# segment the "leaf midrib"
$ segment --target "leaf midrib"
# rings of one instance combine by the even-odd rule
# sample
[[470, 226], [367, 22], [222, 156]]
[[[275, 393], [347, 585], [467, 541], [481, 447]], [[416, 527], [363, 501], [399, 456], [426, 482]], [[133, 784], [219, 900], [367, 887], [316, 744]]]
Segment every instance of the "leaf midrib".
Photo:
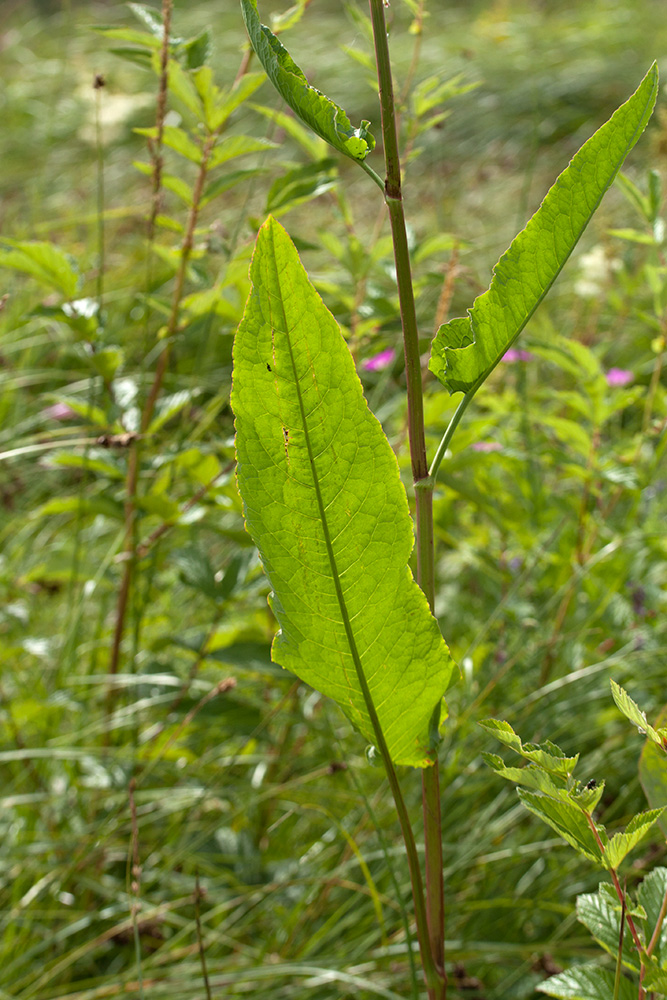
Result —
[[[293, 350], [281, 289], [279, 305], [282, 316], [282, 323], [294, 378], [294, 382], [304, 434], [308, 456], [329, 563], [337, 599], [355, 669], [366, 707], [380, 750], [389, 754], [376, 710], [363, 668], [353, 631], [342, 588], [328, 525], [312, 447], [301, 389], [300, 381]], [[281, 285], [280, 272], [276, 256], [273, 235], [271, 234], [272, 255], [278, 284]]]

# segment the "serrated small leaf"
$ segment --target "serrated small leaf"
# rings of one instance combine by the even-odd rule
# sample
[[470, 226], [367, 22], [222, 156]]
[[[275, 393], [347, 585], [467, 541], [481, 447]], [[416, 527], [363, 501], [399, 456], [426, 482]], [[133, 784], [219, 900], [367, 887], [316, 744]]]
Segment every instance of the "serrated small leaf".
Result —
[[549, 772], [567, 778], [575, 768], [579, 756], [566, 757], [558, 746], [548, 741], [538, 745], [529, 743], [524, 744], [507, 721], [488, 719], [478, 723], [501, 742], [535, 764]]
[[652, 996], [657, 993], [667, 996], [667, 969], [662, 968], [652, 955], [645, 961], [645, 970], [643, 982], [646, 991], [649, 991]]
[[559, 788], [542, 768], [532, 764], [519, 768], [506, 767], [503, 760], [499, 756], [482, 752], [482, 758], [497, 774], [506, 779], [556, 798], [567, 793], [565, 788]]
[[610, 680], [612, 695], [617, 706], [622, 713], [636, 726], [641, 734], [647, 736], [656, 744], [664, 749], [663, 741], [660, 735], [648, 722], [645, 714], [630, 697], [624, 689], [618, 685], [615, 681]]
[[[584, 925], [599, 944], [616, 959], [620, 937], [621, 908], [613, 890], [613, 900], [608, 892], [609, 886], [604, 882], [595, 894], [584, 894], [577, 897], [576, 908], [578, 920]], [[630, 934], [626, 933], [623, 940], [623, 964], [634, 971], [639, 971], [639, 958]]]
[[662, 808], [657, 810], [650, 810], [634, 816], [628, 824], [624, 832], [615, 834], [611, 837], [606, 849], [607, 862], [611, 868], [617, 869], [623, 860], [647, 833], [660, 817], [663, 812]]
[[271, 218], [261, 227], [251, 268], [252, 290], [235, 340], [232, 403], [236, 421], [237, 473], [247, 527], [256, 542], [273, 591], [271, 605], [281, 627], [272, 646], [275, 660], [336, 701], [367, 741], [376, 739], [364, 690], [367, 683], [391, 757], [397, 763], [426, 767], [434, 758], [431, 724], [452, 675], [453, 664], [434, 618], [407, 565], [415, 536], [395, 456], [376, 419], [367, 408], [351, 354], [334, 319], [314, 289], [285, 230]]
[[532, 812], [543, 820], [580, 853], [592, 861], [606, 868], [602, 851], [582, 811], [569, 801], [559, 801], [518, 788], [517, 792], [523, 804]]
[[[538, 991], [561, 1000], [610, 1000], [614, 995], [614, 972], [594, 964], [589, 964], [575, 967], [565, 972], [552, 976], [535, 987]], [[618, 1000], [637, 1000], [637, 985], [625, 977], [620, 978]]]
[[[639, 777], [649, 805], [653, 808], [662, 808], [667, 807], [667, 756], [662, 748], [652, 740], [647, 739], [641, 754], [639, 764]], [[664, 746], [664, 731], [662, 727], [667, 719], [667, 708], [663, 708], [656, 721], [658, 727], [656, 731], [663, 741]], [[663, 833], [667, 838], [667, 815], [663, 814], [658, 821]]]
[[[641, 883], [637, 891], [638, 902], [643, 906], [646, 912], [647, 942], [651, 939], [659, 918], [663, 901], [667, 892], [667, 868], [657, 867], [647, 874]], [[664, 965], [667, 961], [667, 921], [663, 921], [660, 935], [656, 943], [653, 955], [660, 965]]]
[[658, 73], [654, 64], [635, 93], [581, 148], [547, 194], [541, 206], [496, 265], [490, 288], [475, 300], [467, 318], [457, 318], [440, 327], [433, 342], [429, 367], [450, 393], [475, 391], [489, 375], [521, 332], [555, 281], [626, 157], [642, 133], [651, 115], [657, 95]]
[[353, 128], [345, 112], [327, 97], [309, 85], [305, 76], [276, 36], [260, 21], [256, 0], [241, 0], [243, 15], [251, 44], [271, 81], [286, 102], [312, 130], [340, 152], [358, 161], [363, 161], [375, 145], [375, 139], [368, 129], [369, 122], [362, 122], [358, 128]]

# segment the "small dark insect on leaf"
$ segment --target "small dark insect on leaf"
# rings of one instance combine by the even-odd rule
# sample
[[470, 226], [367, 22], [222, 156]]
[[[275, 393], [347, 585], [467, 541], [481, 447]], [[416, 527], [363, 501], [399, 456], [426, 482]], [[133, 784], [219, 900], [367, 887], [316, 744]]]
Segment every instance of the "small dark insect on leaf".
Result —
[[587, 783], [585, 787], [589, 790], [593, 790], [597, 787], [597, 783], [596, 779], [590, 779]]
[[266, 366], [268, 372], [272, 372], [271, 366], [267, 363]]

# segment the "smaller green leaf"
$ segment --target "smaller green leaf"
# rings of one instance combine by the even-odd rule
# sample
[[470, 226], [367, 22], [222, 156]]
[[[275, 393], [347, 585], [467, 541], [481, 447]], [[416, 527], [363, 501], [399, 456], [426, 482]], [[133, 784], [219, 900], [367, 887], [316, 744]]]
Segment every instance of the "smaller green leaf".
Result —
[[[189, 136], [184, 130], [175, 126], [164, 126], [162, 136], [162, 143], [186, 158], [198, 164], [201, 163], [202, 155], [201, 149]], [[148, 128], [137, 128], [133, 130], [138, 134], [144, 136], [156, 142], [158, 136], [158, 130], [155, 126]]]
[[49, 501], [30, 514], [35, 519], [50, 516], [65, 514], [69, 514], [73, 516], [100, 515], [114, 519], [122, 522], [124, 515], [124, 509], [122, 503], [113, 500], [107, 496], [86, 497], [74, 496], [56, 498]]
[[266, 80], [265, 74], [260, 72], [246, 74], [229, 90], [223, 92], [212, 83], [212, 74], [209, 67], [202, 67], [195, 75], [196, 84], [204, 102], [206, 124], [210, 131], [218, 131], [234, 111], [250, 97]]
[[506, 767], [501, 757], [483, 752], [481, 756], [486, 763], [503, 778], [524, 786], [541, 792], [556, 798], [561, 797], [561, 793], [567, 794], [566, 789], [558, 787], [541, 767], [532, 764], [519, 768]]
[[336, 161], [332, 158], [325, 159], [290, 170], [284, 175], [276, 179], [271, 186], [267, 195], [266, 214], [274, 214], [279, 211], [284, 211], [302, 202], [316, 197], [332, 188], [337, 182], [335, 171]]
[[650, 206], [648, 200], [634, 183], [624, 173], [619, 172], [615, 182], [626, 198], [637, 210], [645, 221], [650, 221]]
[[368, 129], [369, 122], [363, 121], [358, 128], [354, 129], [343, 109], [310, 85], [302, 71], [296, 64], [282, 44], [269, 28], [261, 24], [256, 0], [241, 0], [243, 14], [250, 41], [267, 74], [282, 97], [298, 116], [314, 131], [340, 152], [358, 161], [363, 161], [375, 145], [375, 139]]
[[147, 27], [153, 37], [161, 41], [162, 39], [164, 30], [162, 18], [156, 10], [144, 4], [136, 2], [131, 2], [127, 5], [137, 19]]
[[[550, 996], [567, 1000], [610, 1000], [614, 995], [614, 973], [595, 964], [586, 964], [551, 977], [536, 986], [537, 990]], [[618, 1000], [637, 1000], [637, 986], [629, 979], [621, 977]]]
[[55, 467], [75, 468], [87, 472], [94, 472], [111, 479], [122, 481], [125, 477], [124, 471], [107, 459], [99, 457], [100, 453], [92, 449], [87, 455], [62, 451], [50, 454], [46, 464]]
[[169, 174], [162, 174], [162, 186], [166, 189], [177, 195], [189, 208], [192, 204], [192, 190], [189, 184], [180, 177]]
[[[653, 740], [647, 739], [639, 761], [639, 777], [649, 805], [653, 808], [663, 808], [667, 806], [667, 758], [663, 750]], [[667, 721], [667, 708], [663, 708], [657, 719], [658, 735], [664, 735], [663, 727]], [[663, 813], [658, 822], [665, 836], [667, 837], [667, 816]]]
[[566, 757], [558, 746], [547, 740], [542, 744], [523, 743], [507, 721], [488, 719], [478, 723], [485, 729], [493, 735], [501, 742], [538, 766], [551, 773], [564, 777], [568, 777], [576, 765], [579, 755], [572, 757]]
[[[621, 908], [612, 886], [602, 882], [597, 892], [593, 894], [583, 894], [577, 897], [576, 908], [578, 920], [584, 925], [599, 944], [616, 959], [620, 937]], [[622, 960], [625, 966], [635, 971], [639, 972], [639, 958], [630, 934], [624, 934]]]
[[[193, 79], [192, 74], [182, 67], [178, 61], [171, 58], [168, 63], [168, 86], [171, 93], [178, 99], [199, 119], [202, 114], [203, 106]], [[160, 56], [158, 52], [154, 58], [154, 68], [157, 74], [161, 74]]]
[[212, 48], [210, 29], [206, 28], [197, 35], [183, 43], [182, 48], [185, 55], [186, 66], [188, 70], [195, 70], [203, 67], [210, 57]]
[[216, 579], [215, 572], [207, 555], [198, 548], [193, 545], [173, 552], [173, 561], [179, 570], [182, 581], [189, 586], [203, 594], [210, 599], [217, 600], [219, 595], [219, 585]]
[[30, 275], [41, 283], [60, 292], [68, 299], [73, 298], [77, 288], [79, 276], [72, 258], [55, 245], [48, 242], [40, 242], [20, 241], [4, 238], [0, 250], [0, 267], [6, 267]]
[[113, 47], [109, 50], [111, 54], [140, 66], [144, 69], [150, 68], [151, 64], [151, 56], [150, 51], [144, 49], [121, 46], [119, 47]]
[[[559, 801], [518, 788], [517, 792], [522, 803], [532, 812], [548, 824], [579, 853], [601, 866], [606, 867], [604, 857], [596, 838], [584, 815], [580, 809], [569, 801]], [[603, 832], [603, 828], [597, 827], [598, 833]]]
[[217, 178], [213, 181], [205, 188], [205, 192], [200, 201], [200, 206], [204, 206], [229, 189], [254, 177], [268, 172], [269, 167], [256, 167], [248, 169], [233, 171], [225, 174]]
[[[98, 33], [112, 40], [122, 41], [141, 46], [146, 49], [153, 50], [159, 49], [161, 44], [160, 39], [149, 33], [134, 29], [122, 28], [98, 27], [93, 29]], [[134, 49], [129, 51], [139, 52], [139, 50]]]
[[661, 967], [653, 955], [645, 959], [645, 970], [643, 984], [646, 990], [652, 994], [657, 993], [667, 996], [667, 970]]
[[433, 342], [429, 368], [450, 392], [474, 392], [489, 375], [524, 328], [558, 276], [625, 159], [643, 131], [652, 113], [657, 94], [658, 75], [655, 63], [636, 91], [580, 149], [547, 194], [542, 204], [497, 263], [490, 288], [476, 299], [466, 318], [457, 318], [440, 327]]
[[215, 146], [209, 162], [209, 167], [212, 169], [234, 158], [256, 152], [264, 152], [270, 149], [277, 148], [278, 144], [269, 140], [245, 135], [233, 135], [225, 138]]
[[295, 117], [279, 110], [262, 105], [252, 104], [252, 109], [276, 124], [281, 129], [293, 138], [312, 159], [321, 159], [327, 148], [324, 142], [320, 137], [316, 136]]
[[154, 434], [194, 399], [200, 390], [184, 389], [162, 399], [156, 408], [156, 414], [147, 430], [148, 435]]
[[623, 860], [657, 821], [661, 816], [663, 809], [647, 811], [633, 817], [627, 826], [625, 831], [612, 836], [606, 849], [607, 862], [611, 868], [617, 869]]
[[611, 680], [611, 685], [612, 695], [616, 704], [619, 709], [630, 721], [636, 725], [640, 733], [646, 735], [656, 744], [664, 749], [667, 749], [667, 741], [663, 740], [660, 733], [653, 728], [647, 721], [645, 713], [641, 711], [634, 701], [630, 698], [626, 691], [618, 685], [615, 681]]
[[[661, 911], [662, 905], [667, 889], [667, 868], [657, 867], [647, 874], [641, 883], [637, 891], [638, 903], [643, 906], [646, 912], [646, 922], [647, 932], [646, 937], [650, 940], [655, 930]], [[660, 934], [653, 953], [655, 959], [662, 965], [667, 964], [667, 922], [663, 921]]]

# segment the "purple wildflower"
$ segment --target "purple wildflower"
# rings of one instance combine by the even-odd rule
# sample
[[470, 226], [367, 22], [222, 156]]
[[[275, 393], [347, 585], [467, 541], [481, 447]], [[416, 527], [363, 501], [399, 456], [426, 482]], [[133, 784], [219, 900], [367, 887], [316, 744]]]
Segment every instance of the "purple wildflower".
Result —
[[512, 362], [521, 361], [526, 362], [532, 360], [534, 356], [528, 351], [518, 349], [510, 348], [503, 356], [502, 360], [506, 362]]
[[606, 379], [609, 386], [614, 387], [621, 386], [626, 386], [634, 380], [634, 373], [631, 371], [613, 367], [606, 374]]
[[47, 419], [62, 421], [78, 417], [78, 413], [65, 403], [59, 402], [41, 411], [41, 415]]
[[395, 357], [395, 352], [393, 348], [390, 348], [368, 359], [363, 362], [363, 368], [367, 371], [379, 371], [388, 367], [393, 361]]
[[494, 452], [502, 450], [502, 446], [499, 442], [491, 441], [480, 441], [472, 444], [472, 449], [479, 452]]

